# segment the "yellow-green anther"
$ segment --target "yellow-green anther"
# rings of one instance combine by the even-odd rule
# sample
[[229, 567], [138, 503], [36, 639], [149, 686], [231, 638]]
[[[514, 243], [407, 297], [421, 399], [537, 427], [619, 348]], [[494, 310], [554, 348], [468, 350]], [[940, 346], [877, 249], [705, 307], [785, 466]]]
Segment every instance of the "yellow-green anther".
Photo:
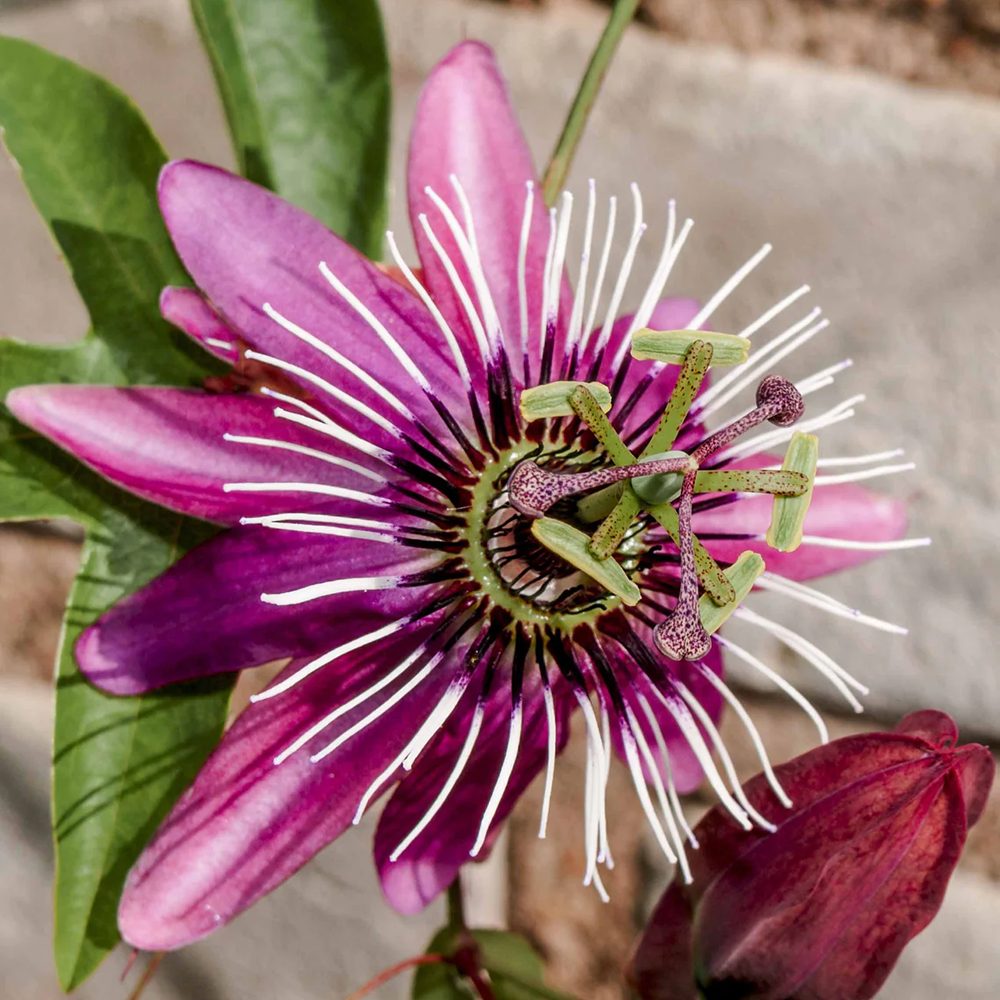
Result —
[[632, 357], [638, 360], [652, 360], [675, 365], [684, 365], [689, 350], [694, 343], [700, 341], [710, 344], [713, 351], [711, 362], [712, 367], [741, 364], [749, 358], [750, 340], [733, 335], [714, 332], [682, 330], [660, 331], [644, 328], [633, 335], [631, 349]]
[[714, 349], [710, 343], [699, 339], [692, 343], [686, 353], [684, 363], [658, 425], [642, 454], [642, 458], [671, 449], [682, 425], [700, 388], [713, 357]]
[[621, 599], [626, 605], [633, 606], [639, 603], [641, 596], [639, 589], [625, 572], [619, 563], [612, 558], [599, 560], [593, 556], [589, 549], [590, 538], [586, 534], [572, 526], [555, 518], [543, 517], [532, 522], [531, 529], [533, 536], [548, 549], [593, 579], [608, 591]]
[[745, 551], [738, 558], [724, 573], [734, 593], [732, 600], [721, 605], [712, 601], [707, 594], [702, 596], [699, 601], [699, 612], [704, 629], [710, 635], [716, 632], [731, 615], [751, 590], [755, 581], [765, 569], [764, 559], [758, 554], [751, 551]]
[[600, 382], [556, 381], [523, 390], [520, 397], [520, 411], [525, 421], [530, 422], [541, 419], [568, 416], [573, 415], [574, 411], [570, 403], [570, 394], [579, 387], [586, 388], [603, 412], [608, 412], [613, 404], [609, 388]]
[[714, 470], [698, 472], [695, 482], [695, 493], [728, 492], [763, 493], [787, 497], [797, 497], [805, 493], [810, 487], [810, 481], [807, 476], [797, 471], [785, 470]]
[[588, 427], [614, 463], [619, 466], [633, 464], [635, 460], [631, 452], [622, 441], [602, 409], [599, 402], [585, 385], [580, 384], [569, 394], [569, 401], [573, 411]]
[[[702, 587], [715, 604], [724, 605], [735, 599], [735, 593], [732, 583], [695, 535], [693, 543], [696, 570]], [[650, 506], [648, 511], [671, 537], [675, 543], [679, 546], [679, 523], [677, 511], [669, 504]]]
[[[684, 473], [662, 473], [646, 476], [635, 477], [631, 482], [632, 487], [637, 496], [646, 504], [657, 504], [671, 502], [679, 496], [684, 478]], [[643, 456], [646, 461], [677, 458], [685, 459], [689, 457], [684, 451], [669, 451], [664, 453], [652, 454]]]
[[776, 496], [773, 504], [771, 521], [766, 537], [767, 544], [779, 551], [790, 552], [798, 548], [802, 540], [804, 523], [811, 501], [818, 459], [818, 437], [797, 431], [790, 440], [783, 464], [782, 471], [794, 471], [807, 479], [807, 487], [800, 494], [792, 497]]
[[616, 551], [628, 529], [641, 510], [641, 503], [630, 487], [626, 487], [620, 499], [612, 510], [604, 519], [590, 540], [590, 550], [594, 557], [601, 560], [608, 558]]

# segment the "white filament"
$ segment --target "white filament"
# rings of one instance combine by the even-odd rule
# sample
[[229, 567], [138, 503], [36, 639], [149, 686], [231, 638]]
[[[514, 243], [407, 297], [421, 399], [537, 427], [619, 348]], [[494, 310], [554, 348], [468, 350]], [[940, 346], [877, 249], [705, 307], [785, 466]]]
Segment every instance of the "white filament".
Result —
[[836, 475], [817, 475], [814, 484], [818, 486], [851, 483], [911, 471], [916, 468], [916, 464], [912, 462], [879, 466], [874, 468]]
[[799, 705], [816, 727], [820, 742], [824, 744], [829, 741], [829, 734], [823, 718], [807, 698], [779, 674], [748, 651], [731, 640], [716, 633], [714, 640], [767, 678]]
[[595, 348], [597, 355], [601, 354], [608, 343], [634, 263], [639, 243], [646, 228], [643, 218], [643, 208], [641, 194], [637, 184], [632, 183], [630, 187], [633, 198], [634, 221], [630, 237], [619, 270], [608, 305], [603, 325]]
[[499, 774], [481, 819], [476, 839], [469, 853], [471, 857], [476, 857], [482, 849], [488, 836], [497, 811], [507, 790], [516, 761], [520, 745], [523, 715], [523, 699], [519, 698], [512, 709], [507, 743]]
[[581, 250], [580, 261], [567, 339], [567, 355], [579, 344], [582, 330], [584, 304], [587, 297], [587, 284], [592, 246], [596, 201], [595, 182], [591, 178], [588, 184], [588, 202], [583, 244]]
[[531, 226], [533, 219], [534, 197], [534, 183], [529, 180], [526, 184], [525, 204], [519, 241], [518, 260], [518, 286], [522, 359], [527, 364], [529, 336], [529, 326], [527, 292], [526, 268]]
[[291, 452], [316, 459], [346, 469], [380, 484], [385, 482], [384, 477], [354, 462], [321, 450], [282, 440], [224, 433], [222, 438], [228, 442], [258, 446]]
[[254, 351], [246, 351], [245, 358], [253, 360], [257, 360], [285, 371], [309, 382], [339, 402], [360, 414], [396, 438], [401, 438], [402, 432], [396, 425], [364, 403], [313, 372], [279, 358]]
[[[298, 737], [273, 760], [277, 766], [307, 744], [310, 740], [355, 708], [369, 700], [407, 671], [425, 650], [423, 644], [373, 684], [323, 717]], [[276, 695], [287, 689], [327, 663], [348, 652], [374, 641], [376, 633], [362, 638], [366, 641], [354, 640], [317, 659], [278, 685], [258, 695], [258, 700]], [[378, 639], [397, 631], [406, 621], [379, 630]]]
[[250, 698], [251, 703], [270, 699], [291, 689], [319, 669], [341, 657], [396, 633], [413, 620], [408, 616], [342, 644], [314, 659], [287, 677]]
[[622, 724], [621, 735], [626, 753], [626, 759], [637, 795], [650, 827], [662, 851], [670, 863], [676, 863], [678, 859], [669, 841], [650, 798], [638, 757], [635, 737], [628, 725]]
[[811, 289], [809, 285], [803, 285], [770, 308], [754, 321], [740, 331], [738, 336], [749, 339], [760, 329], [803, 296], [809, 293]]
[[544, 683], [542, 689], [546, 716], [547, 740], [546, 770], [538, 836], [543, 840], [546, 836], [554, 779], [554, 774], [557, 746], [557, 732], [554, 700], [549, 683]]
[[608, 264], [615, 231], [617, 215], [617, 198], [613, 196], [609, 200], [609, 209], [604, 241], [601, 253], [597, 275], [591, 297], [591, 302], [582, 333], [580, 348], [580, 357], [584, 356], [592, 333], [607, 271]]
[[768, 255], [773, 248], [771, 244], [766, 243], [731, 276], [709, 299], [688, 325], [687, 330], [699, 330], [715, 312]]
[[[480, 701], [475, 708], [469, 730], [459, 755], [443, 786], [425, 813], [410, 832], [390, 854], [390, 861], [395, 862], [426, 828], [444, 805], [461, 776], [472, 753], [480, 732], [484, 715], [484, 706]], [[359, 821], [367, 804], [368, 792], [362, 801], [354, 822]], [[379, 784], [385, 779], [380, 777]]]
[[329, 596], [347, 593], [361, 593], [395, 588], [405, 579], [397, 575], [389, 576], [348, 578], [326, 581], [280, 593], [262, 593], [259, 598], [262, 602], [279, 606], [293, 606]]
[[441, 311], [422, 283], [418, 280], [400, 252], [392, 231], [386, 231], [386, 238], [394, 261], [412, 288], [430, 312], [446, 341], [466, 391], [471, 387], [471, 377], [465, 357], [451, 328]]
[[321, 750], [311, 755], [310, 761], [316, 763], [328, 756], [354, 736], [381, 717], [400, 701], [412, 690], [427, 678], [444, 656], [445, 652], [439, 652], [429, 659], [427, 664], [380, 705], [338, 736]]
[[803, 535], [801, 543], [822, 547], [835, 548], [859, 551], [893, 551], [924, 547], [931, 545], [933, 540], [929, 537], [923, 537], [878, 541], [864, 541], [812, 535]]
[[[322, 354], [351, 374], [405, 418], [412, 422], [414, 418], [408, 407], [381, 382], [368, 372], [313, 334], [284, 316], [269, 303], [265, 302], [262, 307], [264, 313], [283, 329]], [[319, 266], [321, 271], [328, 280], [372, 327], [381, 329], [393, 344], [398, 345], [368, 309], [330, 272], [325, 263], [321, 262]]]
[[826, 594], [798, 582], [766, 571], [755, 582], [755, 586], [761, 589], [775, 591], [806, 604], [813, 606], [832, 614], [891, 634], [904, 635], [908, 634], [908, 629], [866, 614], [845, 604]]
[[345, 499], [380, 507], [389, 507], [392, 503], [388, 498], [351, 489], [332, 485], [303, 482], [226, 482], [222, 487], [224, 492], [269, 492], [314, 493]]

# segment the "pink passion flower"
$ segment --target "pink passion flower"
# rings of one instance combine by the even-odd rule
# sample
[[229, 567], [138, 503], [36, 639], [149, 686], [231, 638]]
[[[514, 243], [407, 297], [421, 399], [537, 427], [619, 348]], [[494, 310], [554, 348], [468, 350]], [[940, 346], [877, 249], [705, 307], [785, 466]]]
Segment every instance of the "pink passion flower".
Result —
[[[501, 76], [487, 47], [465, 42], [430, 74], [418, 106], [409, 157], [409, 204], [421, 269], [411, 271], [388, 233], [397, 276], [365, 259], [316, 221], [276, 196], [222, 170], [189, 161], [167, 166], [158, 195], [175, 247], [200, 290], [169, 288], [161, 299], [165, 316], [220, 358], [266, 373], [259, 392], [77, 386], [28, 386], [7, 397], [11, 411], [112, 481], [163, 506], [228, 527], [101, 618], [77, 644], [80, 668], [102, 690], [129, 696], [172, 683], [291, 658], [281, 675], [243, 712], [133, 868], [120, 905], [125, 940], [147, 950], [174, 949], [209, 933], [281, 883], [394, 787], [375, 834], [375, 856], [386, 898], [404, 913], [420, 910], [452, 881], [463, 862], [485, 856], [522, 790], [545, 771], [544, 836], [556, 755], [566, 742], [571, 712], [580, 709], [588, 741], [585, 817], [586, 880], [603, 893], [597, 864], [611, 864], [604, 799], [611, 752], [622, 754], [664, 852], [688, 870], [678, 796], [706, 776], [741, 827], [767, 823], [740, 791], [714, 723], [729, 702], [762, 747], [750, 720], [722, 679], [722, 645], [764, 673], [822, 723], [803, 696], [751, 654], [713, 633], [730, 612], [745, 618], [804, 656], [854, 704], [861, 685], [804, 637], [737, 604], [752, 584], [885, 628], [801, 582], [908, 543], [902, 504], [867, 493], [853, 480], [896, 470], [877, 455], [825, 460], [846, 470], [803, 477], [767, 452], [791, 439], [806, 396], [829, 385], [845, 361], [792, 385], [768, 370], [827, 326], [814, 308], [707, 389], [702, 380], [712, 352], [694, 336], [766, 256], [765, 246], [704, 302], [663, 298], [663, 289], [692, 224], [678, 226], [672, 201], [654, 273], [632, 292], [629, 277], [646, 228], [639, 191], [632, 186], [630, 214], [613, 197], [599, 214], [593, 184], [573, 240], [571, 195], [546, 210]], [[774, 552], [765, 541], [775, 493], [801, 493], [815, 485], [800, 549]], [[675, 364], [635, 362], [633, 337], [650, 327], [702, 344]], [[742, 339], [772, 325], [809, 291], [803, 286], [745, 325]], [[757, 383], [757, 405], [712, 431], [716, 412]], [[799, 422], [809, 432], [850, 417], [856, 397]], [[635, 314], [618, 316], [626, 292], [640, 303]], [[577, 262], [575, 293], [565, 275], [570, 256]], [[720, 350], [746, 340], [716, 338]]]
[[[907, 943], [935, 917], [970, 828], [983, 812], [996, 769], [990, 751], [978, 744], [959, 746], [955, 722], [939, 711], [922, 711], [906, 717], [894, 730], [848, 737], [806, 753], [775, 770], [794, 801], [793, 810], [776, 817], [777, 831], [768, 836], [744, 835], [717, 806], [694, 829], [702, 848], [693, 860], [694, 884], [673, 884], [658, 904], [639, 945], [629, 975], [643, 1000], [696, 1000], [700, 997], [772, 1000], [866, 1000], [877, 993]], [[746, 795], [765, 812], [774, 812], [768, 782], [760, 775], [746, 784]]]

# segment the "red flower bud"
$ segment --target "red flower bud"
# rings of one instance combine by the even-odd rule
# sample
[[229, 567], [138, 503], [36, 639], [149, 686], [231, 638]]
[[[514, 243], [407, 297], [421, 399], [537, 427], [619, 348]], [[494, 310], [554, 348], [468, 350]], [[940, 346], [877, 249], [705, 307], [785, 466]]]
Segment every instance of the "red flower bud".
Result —
[[686, 886], [676, 880], [658, 903], [633, 960], [629, 976], [643, 1000], [766, 998], [773, 1000], [864, 1000], [873, 996], [886, 979], [906, 943], [930, 922], [940, 905], [970, 827], [980, 816], [993, 780], [994, 762], [987, 748], [974, 744], [958, 746], [955, 722], [939, 711], [922, 711], [906, 717], [894, 731], [848, 737], [813, 750], [775, 769], [794, 804], [783, 813], [761, 775], [745, 786], [751, 803], [779, 825], [775, 833], [743, 832], [719, 806], [711, 810], [694, 831], [702, 847], [691, 855], [694, 882]]

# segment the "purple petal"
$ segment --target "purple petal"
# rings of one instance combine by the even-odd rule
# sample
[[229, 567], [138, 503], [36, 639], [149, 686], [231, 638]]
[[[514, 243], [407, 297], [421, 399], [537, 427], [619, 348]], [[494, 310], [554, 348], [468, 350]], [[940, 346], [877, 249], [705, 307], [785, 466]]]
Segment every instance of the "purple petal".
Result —
[[[350, 656], [334, 670], [322, 670], [279, 697], [250, 705], [233, 725], [188, 792], [181, 798], [129, 875], [119, 908], [119, 927], [127, 943], [148, 951], [175, 949], [210, 934], [286, 879], [349, 826], [363, 793], [411, 737], [448, 682], [447, 670], [439, 669], [331, 755], [313, 764], [309, 757], [388, 700], [396, 687], [391, 686], [352, 710], [277, 766], [272, 762], [314, 723], [377, 681], [415, 648], [410, 637]], [[302, 665], [292, 662], [284, 673], [288, 675]]]
[[[486, 714], [471, 757], [444, 804], [424, 830], [394, 863], [389, 857], [418, 824], [443, 788], [461, 753], [470, 726], [479, 686], [475, 680], [441, 734], [417, 761], [412, 772], [404, 778], [382, 813], [375, 840], [375, 857], [386, 898], [399, 912], [414, 913], [424, 908], [453, 881], [461, 865], [469, 862], [479, 825], [497, 781], [508, 742], [512, 710], [509, 680], [502, 675], [496, 679], [486, 707]], [[536, 676], [525, 681], [522, 733], [515, 768], [494, 817], [480, 859], [487, 856], [500, 827], [526, 787], [546, 764], [548, 732], [540, 683]], [[561, 750], [568, 736], [568, 721], [571, 705], [561, 681], [553, 683], [557, 724], [557, 748]]]
[[[192, 162], [174, 162], [163, 169], [159, 186], [160, 204], [173, 241], [189, 272], [220, 314], [255, 349], [318, 375], [395, 427], [411, 429], [409, 414], [438, 432], [443, 426], [412, 368], [418, 368], [435, 394], [463, 423], [467, 404], [441, 333], [420, 300], [310, 216], [262, 188], [217, 168]], [[399, 446], [396, 434], [299, 375], [289, 374], [314, 395], [316, 403], [342, 423], [383, 447]], [[321, 262], [374, 315], [397, 344], [396, 353], [320, 271]], [[369, 375], [367, 382], [319, 348], [286, 329], [264, 311], [265, 304]]]
[[396, 543], [391, 544], [249, 526], [231, 529], [196, 548], [145, 587], [117, 604], [81, 635], [75, 651], [82, 670], [94, 684], [114, 694], [134, 694], [179, 681], [245, 668], [312, 650], [331, 648], [380, 628], [425, 606], [433, 597], [424, 586], [366, 590], [360, 582], [352, 591], [285, 607], [262, 601], [261, 593], [281, 593], [326, 580], [364, 579], [400, 576], [435, 564], [440, 557]]
[[[224, 483], [255, 482], [318, 482], [366, 492], [377, 491], [381, 484], [377, 473], [363, 474], [366, 457], [326, 436], [273, 416], [274, 403], [254, 395], [217, 395], [200, 391], [156, 387], [126, 388], [74, 385], [46, 385], [22, 387], [8, 394], [7, 405], [21, 421], [48, 437], [102, 475], [136, 495], [191, 516], [224, 523], [237, 523], [240, 517], [280, 511], [282, 503], [303, 503], [279, 499], [272, 493], [224, 491]], [[276, 447], [224, 440], [224, 434], [272, 440], [320, 451], [336, 462]]]
[[[408, 165], [408, 193], [411, 221], [428, 287], [452, 328], [469, 346], [470, 356], [477, 354], [473, 329], [445, 269], [422, 228], [419, 217], [423, 213], [463, 279], [473, 301], [478, 303], [467, 266], [439, 208], [425, 190], [428, 186], [450, 206], [461, 226], [465, 221], [461, 203], [450, 179], [455, 175], [468, 199], [481, 261], [498, 315], [503, 341], [517, 379], [521, 370], [521, 318], [517, 276], [520, 238], [526, 203], [526, 183], [535, 179], [534, 165], [492, 50], [479, 42], [461, 42], [435, 67], [423, 86], [414, 121]], [[540, 325], [544, 263], [549, 237], [549, 222], [540, 191], [536, 185], [525, 269], [531, 367], [536, 378], [539, 370]], [[565, 286], [558, 328], [558, 363], [571, 299]]]
[[163, 289], [160, 298], [160, 310], [163, 318], [186, 333], [206, 350], [222, 360], [234, 365], [239, 359], [238, 334], [228, 326], [199, 292], [192, 288], [169, 286]]

